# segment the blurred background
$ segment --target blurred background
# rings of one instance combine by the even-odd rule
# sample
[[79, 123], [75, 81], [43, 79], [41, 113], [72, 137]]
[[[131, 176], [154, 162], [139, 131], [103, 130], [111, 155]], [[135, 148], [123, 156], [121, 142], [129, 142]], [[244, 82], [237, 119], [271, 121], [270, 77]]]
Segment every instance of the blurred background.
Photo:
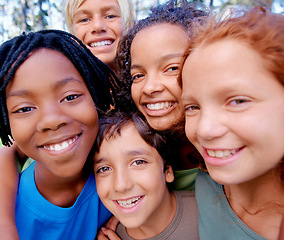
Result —
[[[14, 36], [21, 34], [23, 32], [35, 31], [43, 29], [54, 29], [67, 30], [64, 20], [64, 16], [65, 0], [0, 0], [0, 44]], [[191, 2], [199, 2], [204, 5], [217, 14], [231, 7], [241, 9], [247, 9], [257, 5], [261, 5], [269, 9], [274, 12], [284, 14], [284, 0], [193, 0], [187, 0]], [[134, 8], [136, 12], [136, 18], [139, 19], [146, 17], [151, 6], [157, 3], [162, 3], [167, 1], [165, 0], [132, 0]], [[174, 2], [178, 2], [178, 0], [173, 0]]]

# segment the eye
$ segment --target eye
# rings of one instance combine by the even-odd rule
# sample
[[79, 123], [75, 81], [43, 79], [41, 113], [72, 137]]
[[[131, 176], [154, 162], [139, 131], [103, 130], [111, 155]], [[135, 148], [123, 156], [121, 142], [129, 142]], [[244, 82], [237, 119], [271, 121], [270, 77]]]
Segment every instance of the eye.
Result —
[[166, 71], [168, 72], [177, 71], [179, 70], [179, 66], [172, 66], [168, 68], [167, 69]]
[[80, 23], [84, 23], [90, 21], [90, 18], [88, 16], [82, 15], [78, 15], [74, 17], [74, 21], [76, 24]]
[[76, 99], [82, 95], [76, 94], [71, 94], [67, 96], [62, 100], [64, 101], [68, 101], [66, 102], [71, 101], [72, 101]]
[[31, 111], [35, 109], [34, 107], [23, 107], [13, 112], [14, 113], [26, 113]]
[[200, 108], [198, 105], [194, 105], [192, 104], [190, 105], [186, 105], [184, 108], [186, 118], [187, 117], [193, 116], [197, 114], [199, 112]]
[[119, 16], [112, 14], [110, 14], [106, 16], [106, 19], [113, 19], [118, 17]]
[[188, 112], [200, 110], [199, 106], [195, 105], [190, 105], [185, 107], [185, 111]]
[[89, 18], [83, 18], [78, 21], [84, 23], [89, 21]]
[[240, 105], [250, 102], [250, 100], [246, 98], [237, 98], [229, 101], [229, 105], [234, 106]]
[[97, 173], [104, 173], [111, 170], [111, 168], [106, 166], [102, 166], [104, 167], [100, 167], [96, 172]]
[[139, 166], [147, 163], [147, 161], [140, 159], [136, 160], [135, 160], [132, 165]]
[[145, 76], [142, 74], [136, 74], [134, 75], [133, 75], [131, 79], [133, 81], [131, 82], [136, 82]]

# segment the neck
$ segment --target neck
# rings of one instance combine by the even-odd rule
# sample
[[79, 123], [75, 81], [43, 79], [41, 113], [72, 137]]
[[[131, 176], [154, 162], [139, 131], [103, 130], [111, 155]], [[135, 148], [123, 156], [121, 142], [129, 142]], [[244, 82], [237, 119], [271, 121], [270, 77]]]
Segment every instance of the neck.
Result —
[[254, 231], [268, 239], [277, 239], [281, 221], [281, 219], [284, 209], [284, 186], [278, 177], [279, 173], [275, 168], [269, 172], [248, 182], [235, 185], [225, 185], [224, 189], [229, 202], [233, 210], [244, 223]]
[[83, 170], [75, 176], [69, 177], [63, 177], [57, 176], [53, 174], [47, 170], [38, 166], [36, 161], [35, 170], [35, 181], [37, 188], [40, 193], [46, 200], [55, 205], [61, 207], [71, 207], [75, 202], [83, 189], [88, 178], [88, 174], [84, 174]]
[[176, 200], [174, 193], [170, 193], [164, 198], [163, 202], [157, 210], [156, 212], [152, 214], [151, 219], [149, 219], [142, 225], [136, 228], [128, 228], [126, 229], [129, 236], [135, 239], [147, 239], [155, 236], [159, 234], [165, 230], [169, 225], [175, 216], [177, 203]]

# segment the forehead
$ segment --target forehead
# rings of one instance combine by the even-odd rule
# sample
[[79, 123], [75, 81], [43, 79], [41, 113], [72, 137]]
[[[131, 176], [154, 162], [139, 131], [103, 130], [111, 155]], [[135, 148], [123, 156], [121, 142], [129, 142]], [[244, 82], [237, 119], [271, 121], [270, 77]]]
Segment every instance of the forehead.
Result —
[[12, 82], [18, 81], [16, 82], [21, 85], [26, 84], [27, 86], [31, 84], [40, 83], [43, 85], [45, 82], [48, 83], [55, 82], [59, 80], [75, 78], [79, 82], [85, 83], [82, 77], [78, 71], [67, 57], [58, 51], [46, 48], [41, 48], [35, 50], [31, 52], [27, 59], [22, 63], [16, 71], [14, 78]]
[[[23, 68], [23, 66], [28, 66], [30, 65], [48, 69], [49, 68], [46, 64], [51, 65], [57, 66], [59, 65], [58, 69], [65, 67], [70, 67], [76, 70], [77, 71], [73, 64], [69, 59], [68, 57], [58, 51], [52, 49], [46, 48], [41, 48], [33, 50], [28, 57], [20, 66], [20, 68]], [[34, 72], [36, 72], [37, 68], [34, 68]], [[48, 70], [54, 70], [52, 69], [54, 68], [50, 69]], [[64, 72], [63, 69], [62, 72]], [[65, 74], [67, 74], [66, 71]]]
[[183, 26], [178, 24], [168, 23], [156, 23], [156, 24], [148, 26], [139, 31], [134, 38], [133, 41], [132, 46], [135, 42], [139, 41], [148, 40], [146, 39], [152, 37], [150, 38], [164, 39], [164, 41], [158, 43], [162, 44], [165, 40], [171, 40], [174, 42], [182, 44], [182, 43], [187, 41], [188, 40], [188, 36], [187, 32]]
[[143, 65], [145, 60], [148, 65], [154, 61], [156, 66], [160, 60], [164, 56], [170, 56], [172, 55], [181, 57], [186, 49], [188, 42], [188, 35], [186, 31], [182, 26], [175, 24], [163, 23], [159, 23], [141, 30], [134, 38], [130, 48], [131, 59], [132, 65], [141, 64], [140, 61], [143, 61]]
[[[265, 89], [262, 87], [266, 84], [270, 85], [270, 79], [275, 79], [272, 73], [266, 68], [264, 60], [261, 55], [248, 44], [245, 42], [234, 39], [224, 39], [213, 43], [200, 45], [189, 55], [184, 64], [182, 72], [183, 100], [189, 94], [193, 94], [197, 89], [199, 92], [203, 89], [211, 90], [216, 90], [225, 92], [229, 89], [239, 89], [254, 91], [256, 87], [259, 89]], [[204, 96], [204, 94], [199, 94], [199, 97]], [[264, 84], [264, 79], [267, 79]]]
[[126, 125], [122, 126], [121, 130], [120, 128], [120, 133], [116, 132], [110, 137], [106, 134], [105, 138], [102, 142], [99, 152], [101, 154], [109, 153], [109, 149], [113, 149], [115, 148], [111, 146], [115, 146], [116, 151], [113, 151], [117, 153], [119, 152], [126, 155], [130, 154], [134, 155], [139, 152], [140, 154], [143, 153], [150, 155], [154, 152], [156, 153], [156, 149], [148, 144], [142, 137], [136, 127], [134, 123], [127, 123]]
[[[97, 10], [98, 11], [111, 9], [115, 9], [120, 10], [120, 8], [119, 4], [117, 0], [84, 0], [86, 1], [82, 1], [80, 5], [78, 5], [77, 9], [75, 12], [75, 14], [83, 8], [84, 10], [87, 5], [88, 7], [89, 8], [85, 10], [93, 11]], [[90, 5], [93, 8], [89, 9]]]

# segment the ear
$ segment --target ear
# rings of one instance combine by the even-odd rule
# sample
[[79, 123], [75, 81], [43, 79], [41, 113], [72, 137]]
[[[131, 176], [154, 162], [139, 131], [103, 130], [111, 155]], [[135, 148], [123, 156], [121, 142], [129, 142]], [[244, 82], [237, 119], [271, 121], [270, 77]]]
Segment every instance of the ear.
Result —
[[165, 178], [166, 182], [170, 183], [174, 181], [174, 177], [173, 170], [171, 166], [166, 166], [165, 174]]

